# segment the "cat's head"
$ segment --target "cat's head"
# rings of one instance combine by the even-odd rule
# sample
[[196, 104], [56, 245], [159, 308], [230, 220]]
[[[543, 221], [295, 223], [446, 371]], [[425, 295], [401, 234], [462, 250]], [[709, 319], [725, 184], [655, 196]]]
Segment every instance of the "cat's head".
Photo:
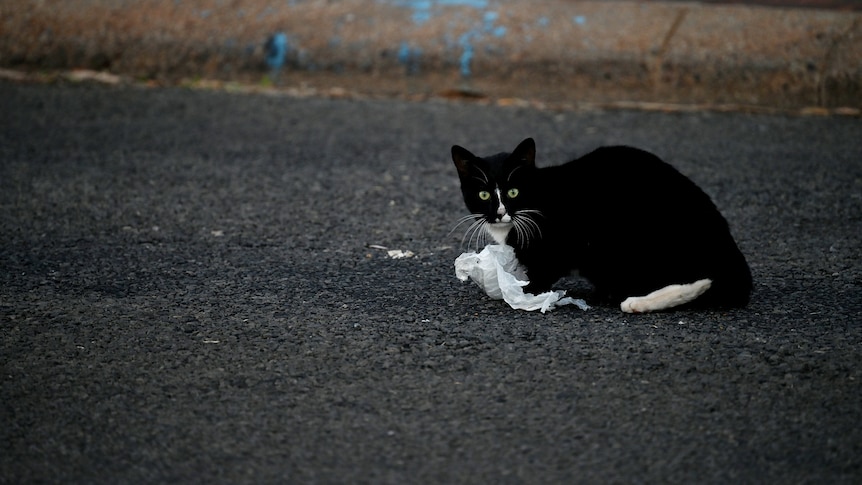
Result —
[[534, 205], [538, 194], [534, 183], [536, 167], [535, 162], [535, 144], [532, 138], [528, 138], [523, 141], [510, 153], [501, 153], [486, 157], [477, 157], [467, 150], [457, 145], [452, 147], [452, 157], [460, 178], [463, 197], [466, 205], [471, 214], [464, 219], [475, 221], [468, 229], [465, 238], [476, 236], [478, 246], [480, 237], [476, 234], [484, 230], [497, 242], [503, 244], [513, 227], [517, 237], [511, 243], [527, 246], [530, 239], [540, 236], [539, 227], [536, 221], [541, 215]]

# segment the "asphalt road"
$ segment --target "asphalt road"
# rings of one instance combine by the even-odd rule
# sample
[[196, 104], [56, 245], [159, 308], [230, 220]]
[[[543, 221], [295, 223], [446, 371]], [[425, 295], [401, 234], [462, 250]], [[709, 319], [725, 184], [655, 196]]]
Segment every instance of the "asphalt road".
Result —
[[[862, 123], [858, 118], [786, 117], [727, 113], [557, 112], [467, 104], [307, 99], [185, 90], [0, 84], [0, 483], [859, 483], [862, 479], [862, 250]], [[512, 148], [527, 135], [537, 139], [540, 165], [560, 162], [603, 144], [628, 143], [651, 150], [675, 165], [709, 192], [725, 215], [754, 272], [755, 290], [749, 308], [728, 312], [675, 312], [632, 316], [610, 307], [562, 308], [545, 314], [514, 311], [454, 277], [452, 262], [460, 252], [460, 234], [447, 234], [464, 211], [448, 151], [456, 143], [483, 154]], [[415, 257], [394, 260], [371, 244], [414, 252]], [[576, 296], [588, 296], [588, 286], [568, 281]]]

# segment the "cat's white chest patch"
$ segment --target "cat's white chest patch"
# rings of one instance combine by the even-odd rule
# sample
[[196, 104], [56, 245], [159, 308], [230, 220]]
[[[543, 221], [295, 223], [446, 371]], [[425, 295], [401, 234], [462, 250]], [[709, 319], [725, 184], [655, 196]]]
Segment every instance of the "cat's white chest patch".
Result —
[[506, 244], [506, 239], [513, 226], [512, 222], [500, 222], [496, 223], [490, 223], [485, 225], [486, 230], [491, 237], [499, 244]]

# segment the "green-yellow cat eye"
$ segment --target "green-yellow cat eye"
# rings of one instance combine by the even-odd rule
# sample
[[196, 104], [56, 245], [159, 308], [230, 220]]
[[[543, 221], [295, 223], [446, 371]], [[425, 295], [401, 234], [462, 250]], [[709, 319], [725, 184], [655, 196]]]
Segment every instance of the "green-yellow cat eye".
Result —
[[510, 198], [514, 198], [518, 196], [519, 194], [519, 190], [516, 188], [510, 188], [507, 192], [507, 196]]
[[491, 196], [490, 192], [486, 191], [480, 191], [478, 195], [481, 200], [485, 201], [489, 200]]

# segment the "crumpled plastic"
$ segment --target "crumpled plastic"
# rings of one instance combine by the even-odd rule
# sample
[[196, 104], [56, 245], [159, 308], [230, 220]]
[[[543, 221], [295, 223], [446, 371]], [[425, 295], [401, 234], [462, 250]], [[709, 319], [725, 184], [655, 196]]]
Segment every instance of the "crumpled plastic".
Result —
[[543, 313], [556, 307], [573, 304], [586, 311], [589, 307], [584, 300], [565, 297], [565, 291], [549, 291], [536, 295], [524, 292], [523, 287], [529, 284], [524, 269], [519, 263], [512, 247], [507, 245], [491, 244], [478, 253], [472, 251], [461, 254], [454, 262], [456, 277], [462, 281], [472, 280], [493, 299], [502, 299], [514, 309], [532, 311], [539, 310]]

